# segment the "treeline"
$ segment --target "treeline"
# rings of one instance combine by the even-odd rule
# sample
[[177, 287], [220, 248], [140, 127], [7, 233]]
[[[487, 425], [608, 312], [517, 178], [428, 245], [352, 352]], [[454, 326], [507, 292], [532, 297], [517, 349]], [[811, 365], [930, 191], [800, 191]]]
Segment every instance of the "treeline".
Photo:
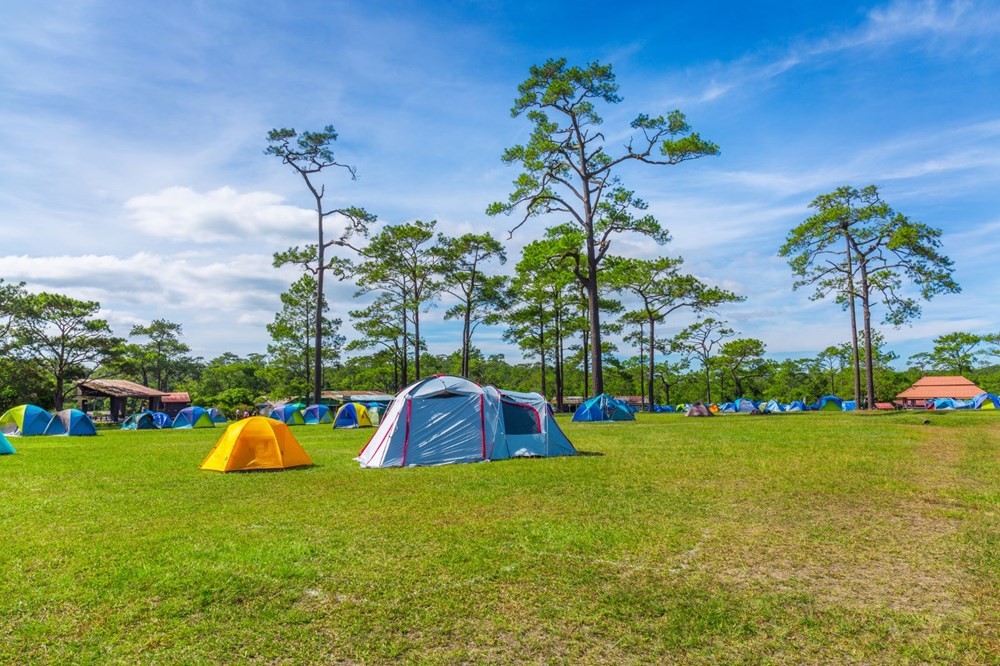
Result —
[[[23, 285], [0, 282], [0, 410], [25, 401], [56, 409], [72, 398], [76, 380], [91, 377], [123, 377], [165, 391], [188, 391], [196, 403], [232, 411], [251, 407], [267, 400], [309, 396], [311, 348], [309, 298], [295, 299], [296, 285], [282, 298], [283, 308], [268, 327], [272, 339], [265, 352], [244, 356], [228, 353], [207, 361], [191, 355], [180, 324], [160, 319], [132, 327], [125, 338], [116, 337], [100, 314], [100, 304], [51, 293], [28, 294]], [[738, 397], [811, 401], [825, 393], [849, 397], [853, 381], [851, 342], [828, 348], [813, 357], [778, 360], [767, 357], [763, 341], [740, 336], [728, 323], [709, 316], [667, 338], [654, 338], [653, 385], [649, 385], [649, 330], [640, 317], [621, 316], [623, 338], [630, 347], [619, 350], [605, 342], [606, 391], [619, 395], [652, 397], [655, 404], [689, 403], [696, 400], [723, 402]], [[500, 354], [485, 355], [473, 345], [445, 354], [428, 354], [425, 346], [421, 358], [421, 377], [437, 373], [462, 374], [478, 382], [527, 392], [560, 385], [564, 396], [583, 397], [591, 394], [588, 355], [581, 344], [588, 327], [581, 324], [583, 304], [552, 288], [547, 294], [567, 297], [565, 314], [545, 299], [534, 322], [541, 328], [552, 326], [552, 335], [522, 336], [517, 333], [523, 313], [507, 307], [497, 321], [506, 322], [508, 335], [536, 354], [533, 361], [512, 364]], [[907, 370], [894, 370], [895, 354], [886, 349], [880, 334], [873, 337], [872, 355], [879, 401], [889, 400], [921, 376], [929, 373], [964, 374], [988, 391], [1000, 392], [1000, 336], [957, 332], [935, 338], [933, 348], [910, 358]], [[344, 357], [338, 320], [327, 320], [329, 345], [323, 349], [325, 387], [331, 389], [364, 389], [394, 394], [404, 384], [400, 344]], [[416, 341], [411, 330], [408, 355], [412, 366]]]

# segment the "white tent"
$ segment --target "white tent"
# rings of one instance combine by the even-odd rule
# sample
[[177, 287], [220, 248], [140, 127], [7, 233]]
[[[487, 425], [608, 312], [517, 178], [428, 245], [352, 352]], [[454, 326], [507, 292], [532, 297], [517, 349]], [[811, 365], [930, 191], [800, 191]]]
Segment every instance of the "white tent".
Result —
[[574, 455], [575, 450], [552, 418], [543, 397], [536, 393], [501, 392], [492, 387], [482, 387], [464, 378], [449, 376], [435, 376], [416, 382], [399, 393], [382, 416], [379, 427], [357, 458], [363, 468], [389, 467], [474, 462], [529, 456]]

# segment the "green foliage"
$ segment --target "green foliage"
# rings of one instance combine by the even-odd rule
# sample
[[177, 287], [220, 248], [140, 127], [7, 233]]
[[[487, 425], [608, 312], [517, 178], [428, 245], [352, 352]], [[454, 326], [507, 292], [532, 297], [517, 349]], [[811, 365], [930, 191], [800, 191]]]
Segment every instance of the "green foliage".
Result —
[[[280, 369], [279, 379], [272, 383], [272, 389], [281, 397], [308, 393], [313, 384], [312, 367], [315, 356], [315, 336], [317, 279], [312, 275], [304, 274], [285, 292], [280, 295], [282, 307], [271, 323], [266, 326], [272, 340], [267, 349], [274, 370]], [[339, 362], [345, 339], [338, 333], [342, 322], [339, 318], [331, 319], [326, 316], [329, 309], [325, 296], [322, 301], [323, 313], [321, 317], [323, 349], [321, 355], [325, 367]]]
[[99, 303], [92, 301], [80, 301], [61, 294], [43, 292], [25, 296], [16, 328], [16, 334], [20, 355], [33, 361], [31, 368], [51, 376], [55, 382], [53, 400], [54, 407], [61, 409], [65, 398], [74, 388], [71, 381], [89, 377], [102, 361], [110, 356], [122, 341], [114, 337], [106, 320], [97, 318], [100, 308]]
[[[595, 103], [615, 104], [622, 102], [612, 67], [595, 62], [586, 67], [568, 66], [565, 58], [530, 67], [529, 78], [522, 83], [512, 111], [514, 118], [524, 114], [532, 125], [528, 142], [508, 148], [501, 158], [506, 165], [519, 165], [522, 169], [507, 200], [489, 205], [487, 215], [512, 214], [520, 208], [524, 214], [511, 233], [533, 217], [555, 214], [575, 225], [571, 246], [577, 265], [576, 275], [586, 291], [589, 304], [590, 336], [594, 343], [591, 353], [596, 392], [603, 391], [601, 342], [599, 268], [618, 233], [642, 234], [661, 244], [669, 241], [669, 235], [652, 216], [644, 213], [649, 206], [623, 185], [614, 170], [623, 163], [632, 161], [655, 165], [668, 165], [719, 153], [717, 146], [692, 133], [682, 113], [674, 111], [666, 117], [641, 114], [630, 124], [633, 133], [622, 152], [612, 153], [605, 147], [605, 134], [599, 129], [603, 122]], [[555, 227], [569, 232], [569, 226]]]
[[119, 349], [125, 355], [123, 359], [125, 363], [131, 363], [142, 376], [142, 383], [162, 391], [170, 391], [171, 378], [176, 378], [176, 369], [183, 364], [191, 347], [180, 341], [182, 325], [162, 319], [156, 319], [147, 326], [137, 325], [133, 326], [129, 333], [130, 337], [148, 338], [148, 343], [139, 345], [125, 345]]

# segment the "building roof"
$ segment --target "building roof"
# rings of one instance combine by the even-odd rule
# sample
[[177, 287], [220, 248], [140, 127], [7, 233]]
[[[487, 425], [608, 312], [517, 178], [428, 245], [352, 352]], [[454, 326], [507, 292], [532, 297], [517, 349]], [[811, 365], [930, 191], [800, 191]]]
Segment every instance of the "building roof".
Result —
[[189, 403], [191, 400], [188, 392], [173, 392], [162, 394], [161, 401], [164, 403]]
[[898, 399], [915, 400], [925, 400], [939, 398], [970, 399], [985, 392], [971, 381], [962, 376], [931, 376], [922, 378], [897, 396]]
[[383, 402], [392, 400], [394, 396], [383, 393], [379, 391], [363, 390], [336, 390], [332, 391], [322, 391], [321, 395], [323, 399], [342, 401], [371, 402]]
[[895, 410], [895, 405], [890, 402], [876, 402], [875, 405], [876, 409], [883, 410]]
[[81, 395], [85, 397], [111, 397], [144, 398], [162, 397], [165, 393], [127, 380], [109, 379], [90, 379], [77, 381], [77, 387]]

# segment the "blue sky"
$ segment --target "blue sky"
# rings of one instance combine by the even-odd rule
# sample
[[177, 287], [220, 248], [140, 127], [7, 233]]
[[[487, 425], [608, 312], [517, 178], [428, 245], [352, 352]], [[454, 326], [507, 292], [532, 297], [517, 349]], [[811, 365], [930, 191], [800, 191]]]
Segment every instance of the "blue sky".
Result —
[[[357, 182], [335, 173], [327, 180], [331, 203], [364, 206], [386, 223], [435, 219], [445, 233], [488, 230], [505, 237], [512, 220], [486, 218], [486, 205], [506, 197], [517, 171], [499, 162], [503, 148], [525, 140], [529, 125], [508, 112], [529, 66], [560, 55], [579, 65], [596, 59], [614, 65], [624, 102], [603, 112], [609, 137], [619, 142], [631, 117], [682, 109], [695, 129], [721, 146], [721, 156], [669, 168], [627, 167], [621, 174], [674, 236], [671, 245], [655, 249], [638, 239], [619, 238], [614, 251], [635, 256], [682, 255], [693, 273], [747, 296], [746, 302], [720, 311], [744, 335], [763, 338], [773, 355], [809, 355], [848, 338], [847, 318], [835, 305], [791, 290], [791, 272], [775, 252], [816, 195], [843, 185], [879, 184], [886, 199], [902, 213], [944, 230], [944, 252], [953, 258], [963, 293], [925, 303], [923, 318], [913, 326], [884, 331], [893, 349], [903, 357], [928, 348], [932, 337], [954, 330], [1000, 330], [1000, 300], [991, 293], [1000, 240], [1000, 6], [991, 2], [785, 3], [622, 3], [611, 12], [606, 3], [86, 2], [41, 3], [0, 0], [0, 218], [5, 241], [0, 251], [0, 277], [99, 301], [117, 334], [159, 316], [181, 323], [195, 354], [264, 351], [269, 323], [295, 271], [272, 268], [271, 253], [314, 237], [305, 190], [293, 174], [262, 153], [269, 128], [337, 126], [339, 158], [357, 166]], [[431, 352], [452, 351], [456, 332], [439, 306], [426, 316]], [[485, 351], [520, 357], [496, 329], [483, 329], [476, 343]], [[561, 220], [539, 220], [520, 229], [509, 245], [512, 258], [546, 226]], [[356, 306], [351, 284], [333, 284], [327, 294], [338, 314]], [[690, 322], [680, 316], [663, 330], [668, 334]]]

